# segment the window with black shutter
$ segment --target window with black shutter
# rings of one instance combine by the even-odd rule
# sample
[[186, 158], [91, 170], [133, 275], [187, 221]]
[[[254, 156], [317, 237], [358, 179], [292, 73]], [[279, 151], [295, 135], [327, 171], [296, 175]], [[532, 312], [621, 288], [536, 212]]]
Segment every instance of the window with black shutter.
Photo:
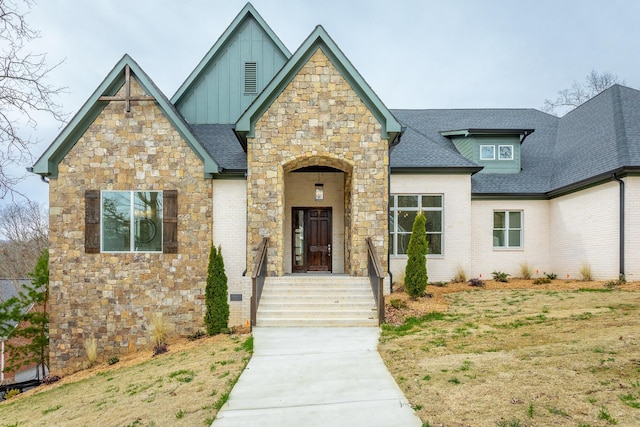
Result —
[[85, 194], [85, 251], [89, 253], [110, 252], [154, 252], [177, 253], [177, 190], [153, 191], [108, 191], [88, 190]]

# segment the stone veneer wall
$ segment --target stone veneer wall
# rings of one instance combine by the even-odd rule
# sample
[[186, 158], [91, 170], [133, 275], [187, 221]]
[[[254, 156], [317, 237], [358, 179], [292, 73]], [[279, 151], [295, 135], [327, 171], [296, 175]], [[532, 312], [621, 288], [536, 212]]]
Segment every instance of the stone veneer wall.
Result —
[[[154, 313], [162, 313], [170, 333], [187, 334], [203, 327], [204, 303], [208, 256], [211, 242], [212, 207], [211, 180], [205, 179], [202, 162], [173, 127], [154, 102], [132, 102], [130, 113], [125, 113], [123, 102], [114, 101], [109, 103], [59, 165], [59, 178], [50, 180], [50, 337], [51, 373], [67, 372], [81, 369], [85, 360], [84, 340], [93, 337], [97, 339], [99, 360], [150, 345], [151, 317]], [[87, 254], [84, 249], [84, 190], [170, 190], [178, 190], [178, 253], [109, 253]], [[132, 78], [131, 96], [142, 94], [141, 86]]]
[[248, 266], [252, 266], [255, 249], [264, 235], [270, 238], [267, 269], [269, 275], [283, 275], [285, 251], [284, 236], [284, 189], [286, 173], [300, 167], [318, 165], [335, 167], [346, 172], [345, 193], [345, 259], [347, 273], [358, 276], [367, 274], [368, 259], [365, 239], [372, 236], [386, 271], [386, 255], [388, 248], [388, 141], [381, 138], [381, 125], [323, 52], [318, 49], [256, 123], [254, 137], [248, 140], [248, 230], [254, 230], [248, 233]]

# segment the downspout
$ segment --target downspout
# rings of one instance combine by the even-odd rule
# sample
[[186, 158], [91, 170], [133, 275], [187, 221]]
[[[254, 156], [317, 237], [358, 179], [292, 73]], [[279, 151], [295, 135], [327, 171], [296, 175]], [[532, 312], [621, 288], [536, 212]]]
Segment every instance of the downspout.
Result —
[[[402, 136], [406, 129], [406, 126], [401, 126], [401, 131], [390, 142], [388, 149], [388, 175], [387, 204], [386, 208], [387, 222], [387, 239], [390, 234], [390, 224], [388, 220], [389, 215], [389, 211], [391, 192], [391, 153], [394, 147], [400, 143]], [[390, 243], [388, 241], [387, 250], [387, 272], [389, 276], [390, 292], [393, 293], [393, 275], [390, 268], [391, 264], [391, 253], [389, 249]]]
[[[388, 193], [386, 210], [387, 220], [387, 239], [390, 235], [390, 224], [388, 219], [389, 215], [389, 211], [391, 194], [391, 167], [390, 154], [389, 152], [388, 181]], [[390, 268], [391, 262], [391, 251], [389, 250], [390, 242], [388, 242], [387, 249], [387, 270], [389, 277], [390, 293], [393, 293], [393, 275]]]
[[612, 180], [619, 182], [619, 189], [620, 193], [619, 198], [619, 280], [625, 280], [625, 186], [624, 181], [619, 178], [614, 171], [611, 175]]

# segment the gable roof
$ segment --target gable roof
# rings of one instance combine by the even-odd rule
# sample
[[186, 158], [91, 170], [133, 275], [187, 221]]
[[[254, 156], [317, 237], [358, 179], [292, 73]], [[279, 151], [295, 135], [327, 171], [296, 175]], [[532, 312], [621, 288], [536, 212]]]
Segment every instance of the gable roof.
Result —
[[177, 104], [185, 94], [189, 92], [192, 87], [198, 80], [203, 72], [208, 68], [211, 63], [215, 62], [218, 56], [223, 52], [224, 48], [234, 36], [242, 25], [247, 19], [253, 18], [276, 46], [286, 58], [291, 58], [291, 53], [251, 4], [248, 2], [196, 67], [178, 89], [171, 99], [172, 104]]
[[472, 194], [532, 194], [541, 195], [548, 191], [552, 170], [548, 157], [548, 152], [553, 149], [558, 118], [533, 109], [444, 109], [440, 110], [392, 110], [400, 122], [407, 127], [400, 143], [392, 150], [390, 161], [392, 172], [401, 172], [412, 168], [437, 171], [458, 172], [476, 172], [483, 168], [460, 154], [451, 140], [442, 134], [447, 129], [492, 129], [494, 133], [500, 130], [510, 133], [514, 130], [534, 130], [522, 145], [521, 172], [517, 174], [496, 174], [486, 173], [472, 175]]
[[402, 142], [392, 151], [390, 160], [392, 172], [400, 172], [413, 168], [427, 170], [469, 170], [469, 164], [477, 166], [460, 154], [446, 136], [449, 129], [490, 129], [508, 133], [514, 130], [534, 130], [523, 143], [521, 149], [521, 172], [514, 174], [485, 173], [472, 175], [472, 192], [475, 197], [528, 197], [543, 198], [554, 197], [592, 185], [611, 180], [613, 172], [618, 176], [633, 172], [640, 173], [640, 91], [619, 85], [614, 85], [561, 118], [532, 109], [465, 109], [443, 110], [393, 110], [394, 114], [407, 129], [402, 138]]
[[372, 112], [382, 125], [382, 138], [389, 138], [391, 143], [402, 131], [401, 125], [383, 103], [327, 33], [322, 26], [317, 26], [309, 36], [249, 107], [236, 122], [236, 131], [244, 138], [253, 136], [254, 128], [256, 122], [315, 52], [320, 48], [340, 72], [370, 111]]
[[205, 174], [210, 175], [218, 171], [218, 166], [192, 133], [189, 126], [179, 113], [148, 76], [130, 56], [125, 54], [122, 59], [118, 62], [77, 113], [36, 162], [33, 167], [33, 172], [43, 176], [57, 177], [59, 163], [107, 105], [109, 101], [101, 100], [101, 96], [114, 96], [125, 83], [125, 75], [124, 70], [128, 66], [145, 93], [154, 98], [156, 104], [175, 128], [204, 163]]
[[555, 164], [554, 174], [551, 184], [551, 190], [556, 193], [565, 192], [578, 185], [585, 185], [611, 179], [611, 173], [623, 173], [640, 170], [640, 91], [619, 85], [614, 85], [567, 114], [560, 120], [556, 144], [551, 155]]

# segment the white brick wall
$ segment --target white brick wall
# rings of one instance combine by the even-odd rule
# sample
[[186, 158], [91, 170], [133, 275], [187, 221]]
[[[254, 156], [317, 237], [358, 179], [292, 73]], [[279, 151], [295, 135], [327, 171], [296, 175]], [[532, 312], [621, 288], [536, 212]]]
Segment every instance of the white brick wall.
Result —
[[[443, 255], [428, 255], [427, 266], [429, 281], [450, 281], [455, 275], [459, 265], [466, 271], [467, 275], [471, 275], [471, 198], [470, 194], [471, 186], [470, 175], [455, 175], [415, 175], [393, 174], [391, 178], [391, 194], [443, 194], [444, 211], [443, 228]], [[403, 277], [407, 259], [406, 255], [392, 256], [390, 260], [390, 270], [395, 281]]]
[[[521, 264], [528, 264], [535, 275], [537, 269], [539, 276], [544, 272], [551, 273], [553, 269], [549, 257], [549, 202], [545, 200], [538, 201], [526, 200], [475, 200], [471, 202], [472, 226], [472, 269], [468, 273], [468, 277], [491, 279], [493, 271], [501, 271], [516, 277], [520, 276]], [[493, 211], [507, 211], [505, 210], [523, 211], [523, 247], [519, 249], [493, 249]]]
[[[242, 275], [246, 267], [246, 248], [247, 234], [246, 221], [247, 213], [246, 180], [240, 179], [213, 179], [213, 245], [221, 246], [225, 264], [225, 270], [228, 280], [228, 290], [230, 294], [243, 294], [242, 281]], [[243, 302], [230, 302], [230, 317], [229, 322], [230, 326], [243, 325], [246, 320], [243, 315], [243, 305], [250, 306], [250, 294], [243, 295]]]
[[[581, 278], [580, 269], [583, 264], [590, 264], [594, 278], [603, 280], [614, 279], [618, 278], [619, 252], [619, 184], [615, 182], [610, 182], [575, 193], [550, 200], [550, 251], [553, 255], [553, 268], [560, 278], [566, 278], [567, 273], [572, 278]], [[627, 193], [639, 192], [635, 189]]]

